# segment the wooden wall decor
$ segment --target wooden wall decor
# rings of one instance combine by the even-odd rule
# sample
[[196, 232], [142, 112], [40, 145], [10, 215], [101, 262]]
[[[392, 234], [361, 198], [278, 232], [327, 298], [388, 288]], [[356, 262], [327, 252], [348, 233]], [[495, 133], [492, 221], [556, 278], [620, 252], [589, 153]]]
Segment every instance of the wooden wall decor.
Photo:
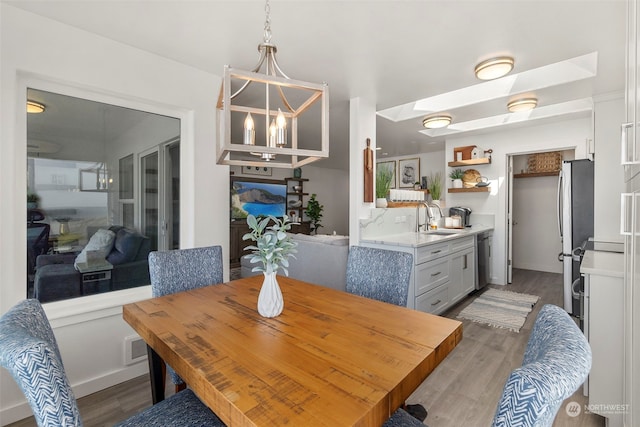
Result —
[[364, 150], [364, 202], [374, 202], [374, 196], [373, 189], [374, 191], [373, 170], [374, 162], [373, 155], [373, 151], [370, 147], [370, 138], [366, 138], [366, 143], [367, 146]]

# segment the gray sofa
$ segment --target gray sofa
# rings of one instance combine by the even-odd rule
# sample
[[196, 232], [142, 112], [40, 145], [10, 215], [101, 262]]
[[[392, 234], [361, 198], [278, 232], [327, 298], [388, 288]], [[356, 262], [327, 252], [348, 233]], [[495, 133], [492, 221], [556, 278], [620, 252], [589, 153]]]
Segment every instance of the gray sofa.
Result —
[[74, 268], [74, 264], [77, 254], [69, 254], [39, 255], [36, 260], [36, 272], [34, 282], [34, 297], [43, 303], [72, 298], [85, 295], [125, 289], [150, 284], [148, 258], [151, 246], [150, 239], [134, 230], [128, 229], [121, 226], [112, 226], [108, 229], [115, 233], [113, 248], [106, 258], [113, 266], [111, 273], [111, 279], [100, 282], [99, 286], [90, 289], [83, 285], [82, 274]]
[[[304, 281], [344, 291], [346, 286], [346, 269], [349, 247], [349, 241], [348, 236], [316, 235], [312, 236], [304, 234], [293, 234], [292, 238], [298, 245], [295, 259], [290, 258], [289, 276]], [[262, 273], [250, 271], [258, 264], [251, 264], [245, 254], [241, 259], [241, 277], [253, 276]]]

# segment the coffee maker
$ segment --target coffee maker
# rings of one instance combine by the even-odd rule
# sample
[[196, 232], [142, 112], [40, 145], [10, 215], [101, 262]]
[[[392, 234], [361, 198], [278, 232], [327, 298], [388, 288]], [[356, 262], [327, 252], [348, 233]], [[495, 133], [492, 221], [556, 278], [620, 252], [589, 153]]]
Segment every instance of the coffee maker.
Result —
[[449, 210], [449, 215], [452, 216], [460, 216], [461, 220], [461, 225], [464, 227], [469, 227], [471, 226], [470, 221], [470, 215], [472, 211], [470, 208], [464, 207], [451, 207]]

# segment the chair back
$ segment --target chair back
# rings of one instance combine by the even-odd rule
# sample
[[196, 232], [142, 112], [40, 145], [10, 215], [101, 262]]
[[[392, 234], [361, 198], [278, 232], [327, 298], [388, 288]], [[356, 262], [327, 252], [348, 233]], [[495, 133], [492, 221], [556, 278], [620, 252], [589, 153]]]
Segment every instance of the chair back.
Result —
[[349, 250], [347, 265], [346, 284], [346, 291], [358, 295], [401, 306], [406, 306], [413, 262], [413, 255], [409, 253], [358, 246], [352, 246]]
[[27, 299], [17, 304], [0, 318], [0, 365], [10, 372], [24, 394], [33, 412], [38, 426], [83, 426], [76, 400], [67, 378], [54, 334], [44, 311], [39, 301], [34, 299]]
[[149, 269], [153, 296], [162, 296], [223, 282], [223, 263], [221, 246], [206, 247], [163, 251], [154, 251], [149, 254]]
[[591, 350], [587, 340], [574, 321], [562, 308], [552, 305], [545, 305], [538, 314], [526, 348], [522, 366], [512, 371], [504, 387], [493, 422], [493, 426], [509, 427], [518, 426], [551, 426], [563, 401], [574, 393], [586, 379], [591, 367]]

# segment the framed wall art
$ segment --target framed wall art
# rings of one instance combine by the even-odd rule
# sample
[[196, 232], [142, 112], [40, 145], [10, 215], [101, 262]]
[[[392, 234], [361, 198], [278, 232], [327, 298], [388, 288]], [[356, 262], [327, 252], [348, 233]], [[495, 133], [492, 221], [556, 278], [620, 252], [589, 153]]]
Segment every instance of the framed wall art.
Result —
[[398, 160], [399, 167], [398, 168], [399, 188], [413, 188], [414, 184], [420, 181], [420, 158], [411, 158], [409, 159], [404, 159]]
[[396, 161], [395, 160], [391, 161], [377, 162], [376, 165], [377, 170], [380, 170], [380, 168], [385, 168], [391, 170], [392, 172], [393, 180], [392, 178], [391, 184], [389, 188], [392, 189], [396, 188], [397, 175], [396, 170]]

